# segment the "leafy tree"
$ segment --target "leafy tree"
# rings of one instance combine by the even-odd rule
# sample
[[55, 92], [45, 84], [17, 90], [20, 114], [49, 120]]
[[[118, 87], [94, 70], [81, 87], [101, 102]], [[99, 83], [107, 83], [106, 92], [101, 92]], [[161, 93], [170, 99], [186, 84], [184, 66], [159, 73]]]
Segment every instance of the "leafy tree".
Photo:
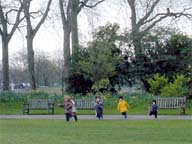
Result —
[[[130, 61], [129, 74], [133, 77], [142, 81], [144, 85], [146, 90], [149, 90], [150, 87], [148, 81], [146, 80], [150, 78], [154, 75], [153, 74], [157, 73], [168, 76], [170, 78], [177, 73], [182, 73], [186, 75], [190, 74], [189, 73], [189, 68], [191, 65], [191, 61], [192, 51], [191, 46], [192, 48], [192, 39], [186, 36], [179, 34], [175, 34], [176, 33], [167, 31], [167, 35], [166, 33], [160, 35], [160, 34], [157, 30], [155, 33], [149, 34], [148, 35], [143, 42], [144, 51], [143, 52], [143, 62], [142, 67], [136, 67], [138, 66], [134, 59]], [[173, 33], [175, 35], [169, 35]]]
[[177, 97], [182, 96], [186, 96], [188, 94], [188, 90], [186, 86], [187, 80], [184, 76], [185, 75], [177, 75], [173, 83], [170, 83], [161, 89], [161, 96], [170, 96], [168, 97], [175, 96]]
[[[62, 80], [68, 77], [69, 75], [69, 71], [70, 69], [72, 56], [73, 55], [74, 58], [76, 54], [79, 50], [78, 30], [78, 15], [82, 10], [82, 9], [86, 7], [89, 8], [93, 8], [104, 1], [105, 0], [93, 0], [95, 1], [89, 0], [59, 0], [59, 5], [61, 16], [62, 23], [63, 29], [63, 33], [64, 37], [63, 42], [63, 47], [64, 65], [63, 73], [64, 73]], [[70, 47], [70, 43], [72, 44], [72, 55], [71, 54]], [[65, 84], [66, 86], [67, 84], [67, 80]], [[70, 38], [71, 35], [71, 40]]]
[[148, 81], [148, 82], [150, 85], [150, 92], [155, 95], [159, 95], [161, 93], [161, 89], [166, 86], [168, 85], [168, 78], [164, 76], [162, 76], [159, 74], [155, 74], [152, 79], [151, 77]]
[[[108, 26], [102, 27], [95, 33], [95, 37], [93, 42], [89, 43], [89, 47], [87, 48], [81, 48], [79, 52], [78, 51], [78, 56], [74, 61], [73, 66], [69, 80], [74, 79], [75, 76], [78, 80], [80, 79], [76, 77], [80, 77], [83, 82], [81, 83], [84, 83], [84, 81], [89, 81], [88, 86], [89, 88], [82, 90], [83, 91], [87, 90], [91, 90], [93, 84], [95, 86], [94, 87], [103, 80], [113, 80], [111, 78], [117, 73], [116, 68], [117, 64], [119, 63], [121, 58], [121, 54], [119, 49], [118, 46], [117, 47], [115, 43], [117, 40], [117, 32], [119, 28], [118, 25], [111, 25], [109, 24]], [[73, 81], [69, 81], [70, 85], [74, 85]], [[110, 82], [110, 88], [111, 86], [111, 81]]]

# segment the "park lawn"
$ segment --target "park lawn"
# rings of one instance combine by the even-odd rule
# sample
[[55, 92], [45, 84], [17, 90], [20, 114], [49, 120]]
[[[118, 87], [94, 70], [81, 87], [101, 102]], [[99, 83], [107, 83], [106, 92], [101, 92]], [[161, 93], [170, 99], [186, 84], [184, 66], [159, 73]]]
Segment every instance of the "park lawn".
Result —
[[105, 144], [192, 144], [192, 121], [188, 120], [171, 120], [173, 121], [165, 120], [148, 120], [142, 121], [106, 120], [81, 120], [76, 123], [72, 120], [70, 123], [66, 123], [65, 120], [34, 120], [8, 119], [10, 120], [0, 119], [0, 142], [3, 144], [100, 144], [98, 143]]

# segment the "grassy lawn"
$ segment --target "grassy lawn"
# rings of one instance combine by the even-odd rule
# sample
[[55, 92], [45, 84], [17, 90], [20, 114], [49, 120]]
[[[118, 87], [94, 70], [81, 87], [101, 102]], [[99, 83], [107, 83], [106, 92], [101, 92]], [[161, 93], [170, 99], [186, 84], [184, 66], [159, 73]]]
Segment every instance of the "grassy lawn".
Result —
[[188, 120], [184, 120], [180, 121], [178, 120], [170, 121], [166, 120], [162, 121], [158, 120], [142, 121], [111, 121], [103, 120], [99, 121], [93, 120], [83, 120], [76, 123], [73, 121], [67, 123], [63, 120], [4, 120], [0, 119], [0, 142], [3, 144], [100, 144], [98, 143], [105, 144], [142, 144], [192, 144], [192, 122]]

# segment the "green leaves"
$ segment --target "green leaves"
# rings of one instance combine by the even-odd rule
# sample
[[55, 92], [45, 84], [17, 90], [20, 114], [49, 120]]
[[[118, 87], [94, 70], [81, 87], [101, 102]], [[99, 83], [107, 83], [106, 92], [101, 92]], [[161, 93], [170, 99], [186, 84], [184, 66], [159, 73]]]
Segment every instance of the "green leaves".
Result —
[[170, 97], [175, 96], [177, 97], [182, 96], [186, 96], [188, 93], [188, 89], [186, 85], [187, 81], [188, 81], [186, 77], [183, 75], [176, 75], [176, 77], [175, 77], [173, 82], [169, 82], [168, 78], [164, 76], [158, 75], [160, 74], [155, 74], [154, 77], [148, 80], [149, 83], [151, 88], [150, 87], [150, 92], [155, 95], [167, 96]]
[[161, 94], [160, 93], [162, 88], [166, 86], [167, 84], [168, 86], [168, 78], [164, 76], [160, 76], [160, 74], [155, 74], [154, 77], [149, 79], [148, 81], [151, 87], [150, 90], [150, 92], [154, 94], [155, 95]]

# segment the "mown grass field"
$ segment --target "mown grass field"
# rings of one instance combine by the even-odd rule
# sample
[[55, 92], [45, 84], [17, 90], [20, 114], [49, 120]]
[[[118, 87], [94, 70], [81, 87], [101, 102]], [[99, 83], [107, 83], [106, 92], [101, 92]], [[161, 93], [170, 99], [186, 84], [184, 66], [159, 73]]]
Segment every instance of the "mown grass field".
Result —
[[117, 120], [119, 121], [111, 120], [100, 120], [102, 121], [94, 120], [82, 120], [77, 122], [71, 121], [70, 123], [66, 123], [65, 120], [15, 120], [17, 119], [6, 120], [0, 119], [0, 142], [3, 144], [100, 144], [98, 143], [105, 144], [192, 144], [192, 122], [189, 120], [171, 120], [173, 121], [165, 120], [158, 120], [136, 121], [131, 121]]

